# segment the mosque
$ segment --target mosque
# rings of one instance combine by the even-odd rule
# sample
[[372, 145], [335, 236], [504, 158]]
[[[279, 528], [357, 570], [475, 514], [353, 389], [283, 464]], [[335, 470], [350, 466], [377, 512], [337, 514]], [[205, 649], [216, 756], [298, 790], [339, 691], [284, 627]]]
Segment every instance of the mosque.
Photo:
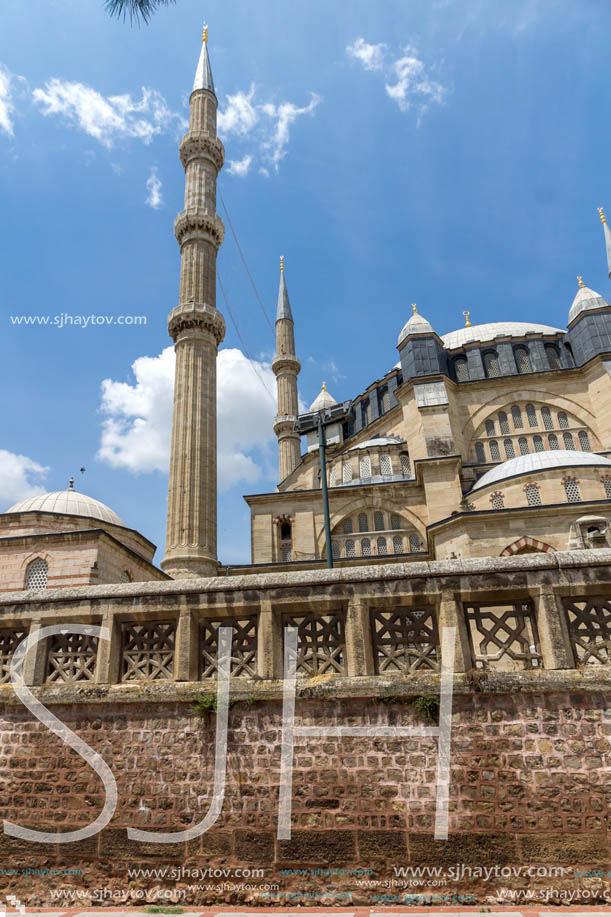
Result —
[[[226, 573], [323, 568], [327, 552], [317, 432], [318, 417], [324, 423], [332, 557], [334, 565], [344, 567], [609, 547], [611, 502], [611, 305], [581, 281], [562, 327], [515, 321], [473, 324], [465, 311], [465, 327], [441, 335], [415, 305], [397, 339], [399, 360], [353, 399], [338, 403], [324, 387], [305, 416], [298, 417], [298, 376], [300, 369], [284, 265], [281, 261], [273, 371], [277, 379], [278, 411], [274, 426], [279, 452], [279, 484], [274, 492], [246, 496], [251, 513], [252, 564], [228, 570], [217, 559], [216, 355], [225, 333], [224, 319], [216, 307], [216, 256], [225, 231], [216, 211], [216, 181], [225, 153], [216, 131], [217, 103], [207, 44], [204, 39], [190, 102], [190, 126], [179, 147], [186, 176], [184, 208], [174, 223], [182, 261], [178, 304], [170, 314], [168, 327], [177, 353], [165, 556], [160, 569], [153, 564], [154, 546], [102, 503], [75, 491], [71, 480], [67, 490], [21, 500], [0, 516], [0, 588], [11, 591], [214, 576]], [[611, 277], [611, 232], [600, 210]]]

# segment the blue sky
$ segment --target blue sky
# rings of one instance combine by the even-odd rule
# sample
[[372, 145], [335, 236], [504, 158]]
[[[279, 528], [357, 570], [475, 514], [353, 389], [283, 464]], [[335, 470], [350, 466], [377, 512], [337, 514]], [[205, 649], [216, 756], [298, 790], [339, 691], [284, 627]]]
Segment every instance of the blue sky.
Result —
[[[275, 314], [279, 254], [284, 254], [300, 360], [300, 396], [310, 404], [324, 379], [338, 401], [356, 395], [397, 362], [396, 339], [415, 302], [440, 334], [462, 325], [464, 308], [475, 322], [530, 319], [564, 328], [578, 275], [607, 298], [609, 289], [597, 205], [611, 204], [609, 93], [606, 61], [611, 9], [605, 2], [393, 2], [307, 3], [179, 0], [140, 28], [108, 18], [99, 0], [3, 0], [0, 15], [0, 196], [3, 219], [0, 250], [0, 300], [3, 328], [0, 465], [1, 508], [34, 492], [64, 488], [71, 473], [79, 489], [109, 504], [128, 524], [154, 540], [163, 556], [167, 485], [166, 464], [172, 368], [166, 317], [178, 300], [179, 256], [172, 223], [182, 206], [185, 177], [177, 153], [200, 46], [202, 20], [209, 22], [211, 56], [228, 159], [218, 184], [267, 314]], [[224, 562], [249, 561], [249, 515], [240, 495], [275, 487], [276, 453], [272, 432], [274, 382], [268, 366], [275, 344], [228, 230], [218, 263], [239, 335], [218, 292], [228, 329], [219, 364], [221, 464], [219, 555]], [[61, 315], [146, 316], [146, 326], [14, 326], [10, 316]], [[241, 353], [245, 345], [258, 370]]]

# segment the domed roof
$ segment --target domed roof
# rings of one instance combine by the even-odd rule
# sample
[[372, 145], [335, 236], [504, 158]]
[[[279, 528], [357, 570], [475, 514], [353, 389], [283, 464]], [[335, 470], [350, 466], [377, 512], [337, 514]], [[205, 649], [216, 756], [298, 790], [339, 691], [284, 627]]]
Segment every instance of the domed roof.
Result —
[[580, 286], [571, 306], [568, 319], [569, 324], [582, 312], [609, 306], [609, 304], [600, 294], [584, 285], [580, 282]]
[[103, 503], [88, 496], [80, 493], [70, 487], [64, 491], [52, 492], [28, 498], [15, 504], [5, 512], [10, 513], [32, 512], [32, 511], [82, 516], [125, 527], [125, 525], [118, 515]]
[[526, 322], [494, 322], [475, 325], [471, 325], [445, 334], [441, 338], [446, 349], [453, 349], [471, 342], [482, 342], [491, 341], [501, 337], [521, 337], [533, 333], [550, 335], [564, 333], [563, 329], [536, 323]]
[[310, 406], [309, 411], [311, 412], [320, 411], [337, 404], [337, 402], [326, 389], [326, 385], [323, 381], [322, 390]]
[[379, 446], [395, 446], [405, 443], [406, 441], [400, 437], [391, 434], [386, 436], [378, 436], [352, 446], [348, 451], [352, 451], [367, 448]]
[[550, 450], [516, 457], [498, 465], [486, 472], [475, 484], [472, 489], [474, 491], [512, 477], [557, 468], [588, 466], [611, 467], [611, 459], [589, 452], [583, 452], [567, 450]]
[[433, 328], [426, 318], [418, 313], [414, 303], [413, 307], [414, 313], [403, 327], [399, 335], [397, 344], [400, 344], [408, 335], [415, 334], [431, 334], [435, 333]]

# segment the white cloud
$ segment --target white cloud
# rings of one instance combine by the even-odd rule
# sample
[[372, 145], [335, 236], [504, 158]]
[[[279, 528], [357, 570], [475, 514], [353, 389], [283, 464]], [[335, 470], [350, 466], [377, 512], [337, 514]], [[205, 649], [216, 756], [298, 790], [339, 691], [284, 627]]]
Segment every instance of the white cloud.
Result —
[[[108, 417], [104, 420], [98, 457], [114, 467], [126, 468], [134, 473], [158, 471], [167, 472], [169, 464], [175, 355], [172, 347], [167, 347], [158, 357], [141, 357], [132, 364], [135, 384], [103, 380], [101, 410]], [[256, 370], [240, 350], [227, 348], [219, 352], [217, 366], [218, 463], [220, 489], [227, 489], [240, 481], [252, 483], [259, 478], [261, 471], [257, 456], [258, 451], [267, 447], [274, 437], [272, 427], [276, 406], [274, 398], [275, 378], [268, 363], [255, 363]], [[262, 380], [272, 398], [263, 391]]]
[[225, 109], [218, 111], [217, 118], [218, 133], [224, 136], [229, 136], [230, 134], [243, 135], [250, 133], [256, 124], [259, 116], [257, 109], [252, 103], [255, 93], [255, 87], [252, 83], [248, 93], [240, 91], [233, 95], [228, 95]]
[[244, 178], [248, 173], [254, 157], [250, 154], [246, 154], [241, 160], [227, 160], [227, 169], [229, 174]]
[[0, 502], [8, 506], [23, 499], [45, 492], [45, 488], [41, 482], [46, 476], [49, 469], [25, 456], [0, 449]]
[[171, 111], [162, 95], [156, 90], [143, 88], [140, 101], [134, 100], [130, 94], [106, 97], [92, 88], [81, 83], [62, 81], [55, 78], [47, 81], [44, 89], [34, 89], [33, 100], [40, 105], [45, 116], [52, 115], [62, 116], [70, 123], [75, 124], [109, 149], [118, 138], [130, 137], [141, 140], [146, 144], [150, 143], [154, 136], [178, 127], [184, 127], [186, 123], [181, 115]]
[[153, 209], [159, 209], [163, 203], [163, 198], [161, 193], [162, 183], [158, 176], [156, 167], [152, 167], [151, 172], [147, 180], [146, 185], [148, 193], [145, 203]]
[[0, 130], [2, 130], [10, 136], [14, 135], [12, 120], [12, 116], [14, 109], [12, 98], [12, 87], [13, 81], [12, 76], [7, 68], [0, 64]]
[[271, 137], [263, 143], [262, 147], [276, 171], [278, 171], [279, 163], [286, 154], [289, 138], [289, 129], [292, 123], [301, 115], [313, 113], [320, 100], [319, 96], [312, 92], [310, 104], [300, 108], [289, 102], [282, 103], [278, 106], [268, 103], [261, 108], [275, 123]]
[[374, 44], [369, 44], [362, 37], [358, 37], [353, 44], [346, 47], [346, 52], [352, 57], [359, 61], [366, 70], [373, 71], [383, 70], [385, 53], [388, 46], [382, 43]]

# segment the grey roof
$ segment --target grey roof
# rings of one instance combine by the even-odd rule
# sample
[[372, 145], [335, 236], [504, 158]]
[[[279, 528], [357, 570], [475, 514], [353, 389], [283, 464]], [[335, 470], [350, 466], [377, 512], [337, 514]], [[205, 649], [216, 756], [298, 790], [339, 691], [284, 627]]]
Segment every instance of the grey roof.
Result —
[[280, 274], [280, 281], [278, 299], [277, 312], [276, 321], [282, 319], [286, 319], [293, 321], [292, 313], [283, 269]]
[[474, 491], [514, 476], [557, 468], [584, 466], [599, 466], [607, 467], [611, 466], [611, 460], [603, 456], [592, 453], [567, 450], [552, 450], [535, 453], [531, 453], [511, 459], [496, 466], [484, 474], [475, 484], [471, 490]]
[[[585, 286], [580, 286], [571, 306], [569, 313], [569, 323], [573, 321], [581, 312], [597, 309], [603, 307], [607, 307], [609, 304], [600, 294]], [[607, 228], [605, 223], [605, 229]]]
[[215, 90], [208, 52], [207, 41], [203, 41], [199, 60], [192, 91], [204, 89], [209, 91], [215, 94]]
[[435, 333], [433, 328], [426, 318], [418, 313], [414, 313], [403, 327], [399, 335], [397, 344], [400, 344], [409, 334], [431, 334]]
[[371, 447], [382, 446], [393, 446], [405, 443], [406, 441], [400, 437], [392, 435], [386, 436], [378, 436], [352, 446], [348, 451], [358, 450]]
[[549, 335], [553, 334], [564, 333], [562, 329], [536, 323], [526, 322], [494, 322], [470, 326], [442, 335], [443, 344], [448, 349], [453, 349], [471, 342], [479, 342], [492, 341], [499, 337], [522, 337], [531, 333], [545, 334]]
[[30, 512], [35, 511], [81, 516], [90, 518], [121, 526], [125, 525], [118, 515], [102, 502], [69, 488], [65, 490], [38, 495], [28, 498], [13, 505], [5, 512], [12, 513]]
[[319, 394], [311, 404], [309, 410], [311, 412], [320, 411], [337, 404], [337, 402], [327, 390], [323, 382], [323, 388]]

